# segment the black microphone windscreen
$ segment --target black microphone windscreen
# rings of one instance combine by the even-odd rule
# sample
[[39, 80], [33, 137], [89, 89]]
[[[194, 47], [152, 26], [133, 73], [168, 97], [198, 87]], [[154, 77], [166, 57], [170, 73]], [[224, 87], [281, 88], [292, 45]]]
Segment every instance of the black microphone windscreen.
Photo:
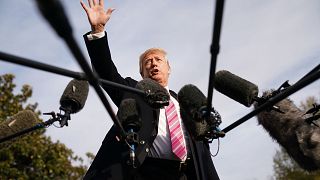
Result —
[[75, 113], [79, 111], [84, 107], [88, 94], [89, 88], [89, 84], [87, 81], [83, 80], [80, 80], [74, 79], [70, 81], [64, 91], [60, 99], [60, 105], [66, 109], [70, 110], [70, 113]]
[[25, 111], [20, 111], [20, 112], [4, 121], [0, 124], [0, 139], [1, 139], [14, 134], [23, 130], [30, 128], [34, 126], [38, 123], [40, 122], [36, 116], [35, 113], [30, 110], [23, 110]]
[[223, 94], [236, 101], [248, 107], [250, 107], [254, 101], [254, 98], [258, 97], [257, 96], [259, 91], [257, 86], [254, 84], [231, 73], [225, 70], [224, 70], [217, 72], [215, 75], [214, 83], [215, 85], [215, 89]]
[[[257, 115], [259, 124], [261, 124], [271, 137], [276, 140], [297, 163], [304, 169], [310, 171], [320, 169], [320, 127], [312, 126], [304, 121], [303, 114], [304, 114], [300, 109], [295, 106], [293, 102], [288, 99], [285, 99], [276, 104], [284, 113], [280, 113], [272, 110], [270, 111], [263, 111]], [[266, 91], [263, 96], [267, 95]], [[254, 108], [258, 107], [257, 103]]]
[[[184, 109], [192, 114], [197, 113], [200, 108], [206, 106], [207, 106], [207, 99], [203, 93], [195, 86], [191, 84], [190, 84], [182, 87], [178, 93], [178, 98], [180, 106], [180, 107]], [[199, 121], [201, 120], [197, 119], [195, 120]]]
[[210, 126], [207, 121], [206, 121], [202, 118], [201, 117], [199, 110], [202, 108], [207, 106], [207, 100], [205, 96], [196, 86], [190, 84], [182, 87], [178, 93], [178, 99], [180, 106], [180, 113], [183, 120], [187, 123], [186, 126], [196, 140], [203, 140], [203, 139], [210, 130]]
[[160, 108], [169, 105], [170, 96], [167, 90], [154, 80], [147, 78], [145, 78], [137, 83], [136, 88], [141, 90], [145, 91], [147, 95], [146, 95], [145, 99], [148, 104], [152, 107], [155, 108]]
[[141, 127], [142, 122], [140, 116], [140, 109], [138, 105], [137, 104], [135, 99], [127, 98], [129, 99], [123, 99], [121, 103], [118, 110], [117, 115], [122, 125], [126, 131], [132, 129], [135, 131], [139, 131], [139, 130]]

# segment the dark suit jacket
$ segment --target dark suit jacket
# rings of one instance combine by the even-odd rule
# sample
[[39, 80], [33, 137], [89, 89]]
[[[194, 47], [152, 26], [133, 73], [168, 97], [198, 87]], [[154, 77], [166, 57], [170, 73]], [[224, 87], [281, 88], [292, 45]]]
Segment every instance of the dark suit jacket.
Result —
[[[126, 161], [128, 160], [128, 147], [125, 143], [117, 141], [116, 136], [119, 136], [119, 129], [114, 125], [107, 134], [94, 160], [86, 174], [84, 179], [127, 179], [135, 171], [131, 171]], [[146, 104], [141, 98], [136, 95], [122, 91], [116, 88], [104, 86], [103, 87], [106, 91], [114, 103], [119, 106], [122, 100], [129, 97], [134, 97], [143, 111], [142, 112], [142, 126], [139, 132], [139, 137], [140, 141], [145, 143], [140, 143], [136, 150], [137, 161], [142, 164], [147, 155], [148, 150], [151, 146], [157, 134], [158, 125], [159, 109], [157, 110], [153, 109]], [[107, 34], [103, 38], [91, 41], [87, 40], [87, 33], [84, 37], [91, 61], [94, 69], [101, 78], [128, 86], [135, 87], [138, 82], [130, 77], [124, 78], [118, 73], [117, 69], [112, 60], [107, 39]], [[189, 140], [189, 147], [195, 168], [196, 177], [200, 180], [219, 179], [212, 161], [211, 158], [208, 144], [206, 143], [194, 141], [192, 137]], [[171, 95], [177, 99], [177, 94], [170, 90]]]

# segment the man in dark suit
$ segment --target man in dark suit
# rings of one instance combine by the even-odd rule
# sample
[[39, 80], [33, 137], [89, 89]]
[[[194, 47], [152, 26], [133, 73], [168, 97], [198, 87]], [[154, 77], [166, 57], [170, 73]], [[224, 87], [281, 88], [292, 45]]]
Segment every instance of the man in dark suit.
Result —
[[[129, 179], [146, 180], [161, 179], [165, 180], [170, 179], [175, 180], [179, 179], [200, 180], [219, 179], [211, 159], [208, 143], [195, 141], [189, 132], [180, 116], [180, 111], [176, 93], [169, 91], [168, 84], [170, 70], [170, 66], [164, 50], [159, 48], [152, 48], [145, 51], [140, 57], [140, 73], [143, 78], [149, 78], [157, 82], [163, 87], [167, 89], [170, 94], [170, 106], [158, 109], [154, 109], [149, 106], [140, 98], [136, 96], [114, 88], [103, 86], [106, 91], [113, 101], [118, 107], [123, 99], [134, 97], [142, 110], [142, 126], [139, 132], [139, 144], [136, 150], [136, 155], [138, 163], [138, 168], [133, 168], [127, 163], [129, 151], [128, 146], [118, 138], [120, 134], [117, 126], [113, 126], [107, 134], [93, 162], [85, 175], [84, 179]], [[112, 60], [107, 39], [107, 34], [104, 30], [106, 24], [110, 18], [113, 9], [104, 9], [104, 0], [88, 0], [88, 7], [81, 0], [81, 5], [86, 12], [91, 26], [92, 31], [84, 35], [84, 37], [94, 70], [98, 73], [101, 78], [132, 87], [136, 87], [137, 81], [129, 77], [124, 78], [119, 74], [115, 65]]]

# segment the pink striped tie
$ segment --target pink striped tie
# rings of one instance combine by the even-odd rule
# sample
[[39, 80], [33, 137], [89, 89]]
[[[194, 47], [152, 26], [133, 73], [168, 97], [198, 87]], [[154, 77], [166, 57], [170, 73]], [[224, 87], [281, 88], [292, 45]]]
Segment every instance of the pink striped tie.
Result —
[[166, 112], [167, 120], [169, 128], [171, 140], [172, 151], [179, 159], [183, 161], [185, 160], [187, 155], [187, 151], [186, 147], [183, 133], [182, 129], [177, 112], [175, 107], [172, 101], [170, 100], [169, 106], [166, 107]]

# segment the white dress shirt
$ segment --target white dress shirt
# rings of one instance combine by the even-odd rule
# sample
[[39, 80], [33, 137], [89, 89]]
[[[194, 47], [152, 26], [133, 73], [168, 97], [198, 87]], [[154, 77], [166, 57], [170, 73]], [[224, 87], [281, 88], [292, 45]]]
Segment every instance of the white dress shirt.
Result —
[[[178, 160], [178, 158], [173, 154], [171, 144], [171, 140], [169, 128], [167, 122], [165, 111], [165, 107], [160, 109], [159, 116], [158, 129], [158, 133], [151, 147], [149, 157], [159, 158], [164, 159]], [[187, 140], [188, 138], [186, 135], [186, 130], [181, 118], [180, 113], [180, 108], [179, 104], [175, 98], [173, 98], [170, 94], [170, 98], [173, 102], [177, 112], [183, 131], [185, 143], [188, 148]], [[165, 88], [168, 90], [168, 87]]]

